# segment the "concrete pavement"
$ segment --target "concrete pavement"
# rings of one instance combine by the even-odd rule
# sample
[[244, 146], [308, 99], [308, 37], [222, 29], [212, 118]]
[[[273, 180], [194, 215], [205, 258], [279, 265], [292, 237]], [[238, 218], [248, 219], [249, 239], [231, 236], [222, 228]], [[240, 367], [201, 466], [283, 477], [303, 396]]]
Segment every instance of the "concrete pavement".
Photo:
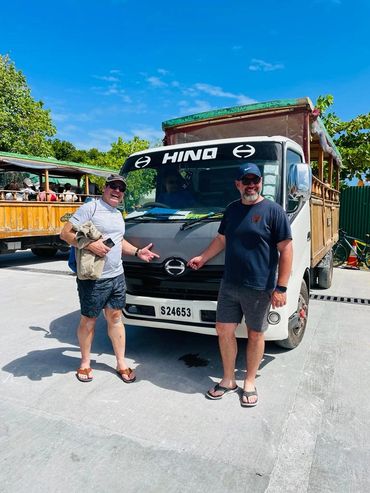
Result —
[[[217, 343], [213, 337], [160, 330], [127, 327], [128, 362], [137, 369], [138, 383], [126, 385], [114, 374], [114, 359], [103, 318], [99, 319], [93, 350], [94, 381], [90, 383], [79, 383], [73, 373], [80, 363], [75, 331], [79, 316], [74, 277], [70, 276], [64, 259], [42, 263], [23, 254], [19, 260], [0, 258], [2, 314], [0, 336], [0, 492], [75, 492], [87, 489], [94, 492], [202, 492], [209, 489], [213, 492], [368, 492], [370, 488], [367, 466], [370, 462], [370, 433], [368, 424], [370, 392], [367, 380], [370, 367], [370, 351], [368, 341], [370, 306], [326, 301], [311, 301], [308, 328], [302, 344], [293, 351], [285, 352], [268, 343], [257, 383], [261, 401], [255, 409], [240, 408], [238, 395], [234, 394], [215, 402], [204, 399], [204, 393], [221, 374]], [[370, 272], [336, 270], [331, 290], [312, 292], [370, 299]], [[245, 341], [239, 341], [237, 382], [242, 385], [244, 362]]]

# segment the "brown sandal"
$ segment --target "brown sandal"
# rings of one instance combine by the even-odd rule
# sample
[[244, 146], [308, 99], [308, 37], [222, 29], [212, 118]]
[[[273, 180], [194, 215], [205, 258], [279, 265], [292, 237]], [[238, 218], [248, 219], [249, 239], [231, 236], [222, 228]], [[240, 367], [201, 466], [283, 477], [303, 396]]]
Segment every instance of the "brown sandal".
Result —
[[[135, 373], [131, 368], [126, 368], [128, 369], [116, 369], [117, 374], [119, 375], [122, 380], [126, 383], [131, 383], [135, 382], [136, 378], [136, 374]], [[127, 378], [126, 376], [127, 374]]]
[[[81, 382], [91, 382], [93, 379], [93, 377], [89, 377], [90, 372], [91, 374], [92, 369], [90, 368], [78, 368], [76, 374], [77, 379]], [[81, 375], [85, 375], [87, 377], [85, 378], [81, 377]]]

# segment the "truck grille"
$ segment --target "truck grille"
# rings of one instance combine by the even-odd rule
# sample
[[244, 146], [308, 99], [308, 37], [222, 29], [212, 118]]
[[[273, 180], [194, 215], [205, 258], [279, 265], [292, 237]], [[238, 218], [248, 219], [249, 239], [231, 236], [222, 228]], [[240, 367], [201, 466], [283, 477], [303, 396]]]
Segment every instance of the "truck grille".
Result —
[[164, 269], [163, 265], [157, 264], [125, 264], [125, 275], [128, 294], [139, 296], [148, 296], [158, 298], [180, 299], [187, 300], [217, 300], [217, 296], [221, 279], [223, 274], [223, 266], [207, 266], [198, 271], [194, 271], [187, 268], [183, 275], [176, 277], [170, 276]]

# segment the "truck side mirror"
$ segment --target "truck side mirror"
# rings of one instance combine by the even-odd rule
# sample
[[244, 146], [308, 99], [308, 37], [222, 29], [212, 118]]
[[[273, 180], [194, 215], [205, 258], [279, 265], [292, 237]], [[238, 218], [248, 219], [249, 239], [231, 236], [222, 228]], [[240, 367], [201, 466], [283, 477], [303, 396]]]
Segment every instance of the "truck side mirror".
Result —
[[301, 198], [305, 201], [309, 199], [311, 195], [312, 179], [312, 171], [310, 165], [303, 163], [295, 163], [290, 166], [288, 174], [288, 193], [290, 198], [294, 199]]

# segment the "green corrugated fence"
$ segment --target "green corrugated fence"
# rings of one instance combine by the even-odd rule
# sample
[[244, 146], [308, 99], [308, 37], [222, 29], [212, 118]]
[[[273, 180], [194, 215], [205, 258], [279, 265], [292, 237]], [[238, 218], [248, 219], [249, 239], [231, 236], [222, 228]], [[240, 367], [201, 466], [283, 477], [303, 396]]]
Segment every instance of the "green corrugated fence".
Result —
[[364, 241], [366, 240], [365, 234], [370, 233], [370, 186], [364, 187], [350, 187], [341, 192], [340, 205], [340, 221], [339, 219], [340, 228], [344, 229], [348, 234]]

